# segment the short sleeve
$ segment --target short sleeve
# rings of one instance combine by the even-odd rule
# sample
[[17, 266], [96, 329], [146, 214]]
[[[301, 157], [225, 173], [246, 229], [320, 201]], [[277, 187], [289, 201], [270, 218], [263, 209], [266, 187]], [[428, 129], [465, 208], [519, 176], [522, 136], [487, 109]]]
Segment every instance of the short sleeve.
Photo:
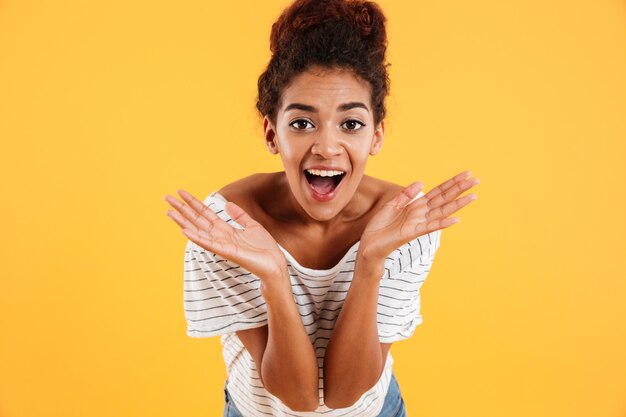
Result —
[[[218, 336], [237, 331], [267, 325], [267, 313], [266, 304], [259, 290], [260, 284], [259, 278], [235, 263], [203, 248], [189, 240], [185, 248], [184, 263], [184, 308], [187, 325], [187, 336], [199, 338]], [[203, 203], [213, 210], [218, 216], [237, 228], [242, 228], [229, 217], [224, 208], [225, 202], [211, 193]]]
[[379, 339], [381, 343], [390, 343], [410, 338], [418, 325], [422, 323], [420, 289], [428, 274], [434, 261], [435, 253], [440, 244], [441, 229], [419, 237], [397, 249], [386, 259], [384, 275], [380, 282], [377, 315]]

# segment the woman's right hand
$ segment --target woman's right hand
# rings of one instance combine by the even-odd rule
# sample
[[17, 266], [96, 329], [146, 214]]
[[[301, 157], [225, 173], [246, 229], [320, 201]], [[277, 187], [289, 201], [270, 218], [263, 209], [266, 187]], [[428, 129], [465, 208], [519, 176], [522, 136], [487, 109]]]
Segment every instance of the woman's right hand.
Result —
[[263, 282], [279, 279], [287, 269], [287, 260], [274, 239], [264, 227], [249, 216], [241, 207], [230, 201], [225, 204], [226, 213], [236, 222], [242, 226], [243, 230], [235, 228], [222, 219], [203, 203], [184, 190], [178, 190], [178, 194], [188, 205], [169, 195], [163, 199], [178, 211], [168, 210], [167, 214], [182, 228], [182, 233], [199, 246], [239, 265], [258, 277]]

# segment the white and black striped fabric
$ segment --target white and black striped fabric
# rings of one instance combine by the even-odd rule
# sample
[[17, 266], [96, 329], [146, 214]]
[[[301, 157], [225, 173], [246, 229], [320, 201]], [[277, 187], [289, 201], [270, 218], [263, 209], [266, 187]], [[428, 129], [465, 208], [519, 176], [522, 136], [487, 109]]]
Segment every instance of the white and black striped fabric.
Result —
[[[392, 374], [393, 359], [389, 351], [381, 379], [350, 408], [330, 409], [324, 405], [323, 390], [323, 363], [326, 347], [351, 283], [359, 242], [355, 243], [336, 266], [327, 270], [315, 270], [301, 266], [282, 246], [287, 261], [295, 302], [318, 358], [320, 407], [314, 412], [297, 412], [290, 409], [263, 387], [252, 357], [237, 336], [235, 331], [267, 325], [267, 311], [265, 302], [259, 290], [260, 280], [242, 267], [188, 240], [184, 260], [184, 305], [188, 336], [197, 338], [219, 336], [223, 347], [223, 355], [228, 375], [228, 390], [235, 404], [245, 417], [270, 416], [312, 416], [317, 415], [351, 417], [376, 417], [382, 408]], [[391, 343], [411, 337], [422, 320], [420, 312], [420, 289], [430, 270], [440, 241], [441, 229], [407, 243], [390, 254], [385, 261], [385, 272], [380, 282], [377, 316], [380, 343]], [[218, 216], [236, 228], [242, 228], [224, 211], [225, 197], [214, 191], [204, 201]]]

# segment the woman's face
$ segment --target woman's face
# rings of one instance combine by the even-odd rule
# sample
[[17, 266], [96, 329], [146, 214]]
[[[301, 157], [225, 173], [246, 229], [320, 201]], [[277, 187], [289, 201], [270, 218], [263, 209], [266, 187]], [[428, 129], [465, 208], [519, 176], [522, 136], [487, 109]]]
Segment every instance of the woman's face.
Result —
[[264, 120], [265, 140], [270, 151], [280, 155], [292, 194], [304, 210], [314, 219], [321, 221], [332, 219], [344, 209], [353, 198], [363, 176], [368, 156], [377, 154], [382, 145], [384, 122], [375, 127], [371, 104], [371, 88], [368, 82], [358, 78], [351, 71], [316, 67], [296, 76], [282, 94], [281, 106], [277, 113], [275, 127], [266, 115]]

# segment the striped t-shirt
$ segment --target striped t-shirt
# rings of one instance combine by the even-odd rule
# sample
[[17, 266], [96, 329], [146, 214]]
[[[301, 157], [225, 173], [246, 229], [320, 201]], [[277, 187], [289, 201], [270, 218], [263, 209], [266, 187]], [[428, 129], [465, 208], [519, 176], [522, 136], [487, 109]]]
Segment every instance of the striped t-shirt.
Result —
[[[268, 324], [266, 304], [259, 290], [260, 279], [238, 265], [188, 240], [185, 253], [184, 280], [184, 305], [188, 336], [198, 338], [220, 336], [227, 373], [227, 388], [237, 409], [246, 417], [267, 416], [309, 416], [322, 414], [326, 416], [361, 417], [377, 416], [381, 411], [391, 378], [393, 359], [389, 350], [383, 372], [378, 382], [350, 407], [333, 410], [325, 406], [323, 395], [323, 361], [332, 330], [350, 286], [359, 242], [353, 245], [338, 264], [327, 270], [315, 270], [301, 266], [286, 250], [279, 245], [286, 258], [295, 302], [318, 359], [319, 385], [319, 407], [313, 412], [293, 411], [264, 388], [252, 357], [235, 332]], [[380, 281], [377, 314], [379, 341], [384, 344], [410, 338], [422, 320], [420, 312], [420, 289], [433, 263], [435, 252], [439, 246], [441, 230], [437, 230], [405, 244], [388, 256], [384, 263], [385, 271]], [[219, 217], [238, 229], [243, 228], [224, 211], [225, 197], [214, 191], [204, 201]]]

